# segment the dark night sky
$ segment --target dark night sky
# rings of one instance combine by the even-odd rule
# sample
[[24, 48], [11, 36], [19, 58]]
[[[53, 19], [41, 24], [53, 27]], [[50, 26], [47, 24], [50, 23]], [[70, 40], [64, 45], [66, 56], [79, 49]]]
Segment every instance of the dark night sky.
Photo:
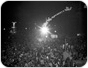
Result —
[[[60, 2], [61, 1], [55, 2], [56, 1], [52, 2], [42, 2], [44, 1], [40, 2], [16, 2], [12, 1], [14, 2], [6, 2], [2, 5], [1, 12], [1, 27], [2, 29], [5, 28], [8, 30], [10, 30], [10, 29], [12, 25], [12, 23], [10, 22], [14, 21], [19, 22], [16, 25], [17, 29], [20, 31], [25, 31], [24, 28], [26, 27], [30, 27], [32, 31], [32, 28], [33, 30], [35, 26], [34, 23], [37, 23], [38, 25], [42, 23], [44, 23], [44, 22], [48, 16], [49, 17], [50, 17], [55, 14], [63, 10], [63, 8], [64, 10], [66, 6], [71, 7], [72, 7], [72, 10], [70, 11], [65, 12], [55, 18], [50, 22], [51, 28], [55, 29], [56, 30], [60, 33], [66, 35], [73, 35], [78, 33], [82, 33], [86, 34], [87, 30], [87, 12], [85, 7], [84, 9], [84, 5], [86, 5], [81, 2], [75, 2], [77, 1], [71, 2], [72, 1], [68, 2], [62, 2], [64, 1]], [[55, 25], [56, 25], [56, 27], [52, 26]]]

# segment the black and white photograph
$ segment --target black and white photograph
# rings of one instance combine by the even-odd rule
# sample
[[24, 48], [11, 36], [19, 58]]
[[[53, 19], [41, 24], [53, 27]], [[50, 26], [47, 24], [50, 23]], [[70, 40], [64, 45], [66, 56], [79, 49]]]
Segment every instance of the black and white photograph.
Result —
[[84, 2], [80, 1], [7, 1], [3, 3], [1, 7], [1, 62], [4, 66], [9, 67], [82, 67], [86, 65], [87, 61], [87, 6]]

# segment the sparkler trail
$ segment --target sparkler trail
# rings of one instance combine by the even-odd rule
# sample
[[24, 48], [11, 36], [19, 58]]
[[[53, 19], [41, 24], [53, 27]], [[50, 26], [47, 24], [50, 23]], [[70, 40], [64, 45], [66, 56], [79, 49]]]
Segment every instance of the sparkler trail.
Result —
[[[58, 35], [53, 34], [50, 32], [50, 28], [48, 26], [49, 22], [53, 20], [51, 19], [53, 19], [57, 16], [61, 14], [66, 11], [70, 11], [72, 8], [73, 7], [68, 8], [70, 7], [66, 7], [65, 9], [57, 13], [50, 18], [49, 16], [47, 20], [46, 18], [46, 20], [43, 24], [42, 26], [37, 26], [41, 29], [39, 30], [42, 37], [43, 36], [44, 38], [44, 35], [46, 39], [50, 33], [51, 38], [58, 38]], [[47, 36], [47, 37], [46, 38], [46, 36]], [[43, 40], [44, 40], [44, 39], [43, 38]]]
[[49, 18], [45, 20], [47, 21], [43, 24], [43, 26], [47, 26], [50, 21], [52, 21], [52, 19], [66, 11], [70, 11], [72, 8], [73, 7], [68, 8], [70, 7], [66, 7], [65, 9], [52, 16], [51, 18], [47, 17]]

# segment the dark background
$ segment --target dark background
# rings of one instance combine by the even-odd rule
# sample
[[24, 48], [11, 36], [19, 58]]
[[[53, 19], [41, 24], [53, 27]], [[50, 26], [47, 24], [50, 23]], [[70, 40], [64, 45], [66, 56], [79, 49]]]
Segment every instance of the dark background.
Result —
[[[65, 2], [61, 1], [57, 2], [53, 1], [55, 2], [42, 2], [44, 1], [40, 2], [24, 2], [20, 1], [22, 2], [16, 1], [18, 2], [13, 1], [13, 2], [8, 1], [4, 3], [1, 8], [1, 27], [3, 31], [3, 28], [6, 28], [7, 33], [8, 33], [10, 29], [12, 26], [12, 22], [14, 21], [19, 22], [16, 25], [17, 29], [20, 31], [21, 31], [26, 27], [31, 27], [31, 31], [35, 26], [34, 23], [37, 22], [35, 23], [39, 24], [43, 23], [46, 19], [48, 17], [50, 17], [59, 12], [63, 10], [63, 8], [64, 10], [66, 6], [71, 7], [72, 7], [72, 10], [67, 12], [65, 12], [53, 19], [50, 23], [50, 25], [51, 25], [53, 29], [55, 29], [60, 33], [64, 34], [65, 35], [70, 35], [72, 36], [78, 33], [88, 34], [87, 33], [87, 12], [86, 10], [88, 9], [84, 8], [85, 4], [81, 2], [74, 1], [74, 2], [69, 1], [67, 2], [68, 1]], [[2, 37], [8, 34], [2, 32], [3, 33]], [[54, 25], [58, 25], [56, 27], [52, 26]]]

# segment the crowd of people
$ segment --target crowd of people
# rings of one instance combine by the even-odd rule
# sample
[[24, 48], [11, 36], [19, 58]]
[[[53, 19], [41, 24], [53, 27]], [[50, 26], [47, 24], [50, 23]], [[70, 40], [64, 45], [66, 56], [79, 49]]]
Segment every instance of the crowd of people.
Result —
[[16, 67], [76, 67], [76, 66], [80, 67], [84, 65], [85, 65], [85, 64], [87, 60], [87, 43], [86, 38], [82, 36], [77, 36], [79, 37], [71, 38], [65, 38], [63, 43], [58, 43], [61, 42], [60, 40], [56, 42], [51, 42], [50, 44], [50, 42], [46, 44], [44, 44], [40, 47], [36, 47], [36, 45], [41, 45], [39, 44], [35, 44], [37, 43], [30, 44], [24, 41], [24, 42], [20, 44], [21, 43], [13, 42], [15, 43], [10, 43], [10, 45], [7, 44], [9, 43], [4, 44], [7, 45], [8, 45], [5, 49], [2, 48], [1, 58], [2, 62], [5, 66]]

